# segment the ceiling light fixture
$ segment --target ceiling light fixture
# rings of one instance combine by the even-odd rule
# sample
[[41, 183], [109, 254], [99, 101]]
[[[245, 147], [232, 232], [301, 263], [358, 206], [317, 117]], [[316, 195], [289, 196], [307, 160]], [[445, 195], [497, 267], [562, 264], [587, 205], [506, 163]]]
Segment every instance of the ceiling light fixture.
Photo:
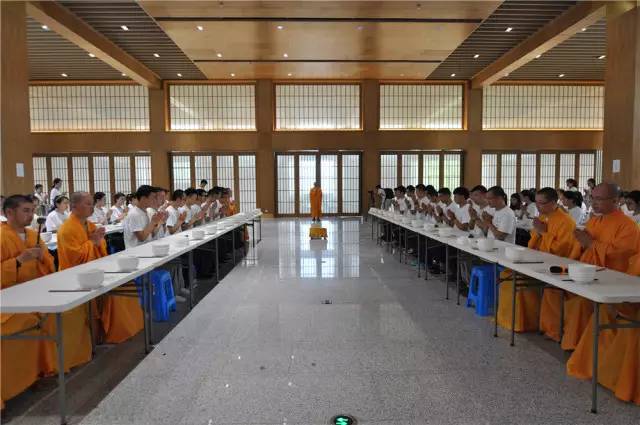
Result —
[[95, 58], [95, 54], [91, 53], [88, 53], [88, 56], [92, 58]]
[[356, 28], [359, 30], [363, 30], [364, 28], [364, 26], [360, 25]]
[[204, 27], [200, 25], [196, 26], [196, 27], [198, 31], [203, 31], [204, 29]]
[[128, 26], [124, 25], [121, 25], [121, 29], [125, 31], [128, 31], [129, 30]]
[[286, 53], [284, 53], [283, 56], [284, 58], [288, 58], [288, 54]]
[[277, 28], [279, 30], [283, 30], [284, 28], [284, 26], [280, 25], [278, 25]]
[[235, 73], [231, 73], [230, 75], [231, 77], [235, 77]]
[[287, 76], [291, 77], [292, 75], [292, 73], [288, 73]]
[[41, 27], [43, 30], [48, 31], [49, 29], [50, 28], [46, 25], [42, 25]]
[[153, 55], [154, 57], [158, 58], [161, 56], [157, 53], [153, 53]]
[[562, 78], [566, 75], [562, 73], [562, 74], [557, 75], [559, 76], [557, 77]]
[[181, 73], [177, 73], [178, 78], [179, 77], [182, 77], [182, 74]]
[[581, 31], [583, 32], [587, 30], [586, 26], [585, 28], [582, 28]]
[[453, 73], [449, 76], [454, 77], [457, 75], [454, 73]]
[[61, 76], [63, 77], [67, 77], [69, 76], [65, 73], [61, 73]]
[[511, 32], [513, 29], [513, 27], [509, 27], [504, 31], [507, 32]]
[[504, 77], [508, 77], [509, 75], [509, 73], [505, 73], [504, 76]]
[[480, 55], [478, 54], [476, 54], [472, 57], [475, 59], [479, 58]]
[[599, 58], [598, 59], [602, 60], [602, 59], [606, 58], [606, 55], [601, 55], [597, 57]]
[[539, 59], [541, 56], [541, 54], [539, 54], [535, 56], [535, 59]]
[[125, 77], [128, 75], [126, 73], [122, 73], [121, 76]]
[[218, 53], [215, 55], [219, 58], [222, 58], [223, 54], [222, 56], [222, 53]]

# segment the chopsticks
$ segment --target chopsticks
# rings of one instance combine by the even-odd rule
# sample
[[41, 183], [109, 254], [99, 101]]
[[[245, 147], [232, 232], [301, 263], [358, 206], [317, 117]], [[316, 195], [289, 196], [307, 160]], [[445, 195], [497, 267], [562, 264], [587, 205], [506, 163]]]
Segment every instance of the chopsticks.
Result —
[[513, 261], [514, 264], [544, 264], [544, 261]]
[[52, 293], [56, 293], [75, 292], [89, 292], [93, 290], [91, 289], [63, 289], [55, 290], [57, 289], [53, 289], [48, 291], [48, 292]]

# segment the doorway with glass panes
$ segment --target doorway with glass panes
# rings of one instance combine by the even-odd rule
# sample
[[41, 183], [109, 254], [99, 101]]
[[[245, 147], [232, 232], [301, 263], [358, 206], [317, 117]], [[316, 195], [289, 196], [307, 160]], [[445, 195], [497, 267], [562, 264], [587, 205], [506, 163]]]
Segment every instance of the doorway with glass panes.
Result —
[[361, 210], [361, 152], [277, 152], [275, 156], [276, 180], [276, 203], [278, 216], [305, 216], [310, 214], [310, 191], [316, 181], [320, 183], [323, 192], [322, 203], [322, 215], [359, 215]]

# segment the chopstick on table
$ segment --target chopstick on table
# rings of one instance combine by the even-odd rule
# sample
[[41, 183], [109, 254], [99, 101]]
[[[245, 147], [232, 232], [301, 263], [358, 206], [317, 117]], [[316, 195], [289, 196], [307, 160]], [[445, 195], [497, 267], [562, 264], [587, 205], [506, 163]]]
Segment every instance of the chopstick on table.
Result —
[[544, 264], [544, 261], [515, 261], [512, 263], [517, 264]]
[[91, 289], [61, 289], [55, 290], [57, 289], [52, 289], [47, 292], [54, 293], [56, 293], [61, 292], [59, 293], [70, 292], [89, 292], [93, 290]]

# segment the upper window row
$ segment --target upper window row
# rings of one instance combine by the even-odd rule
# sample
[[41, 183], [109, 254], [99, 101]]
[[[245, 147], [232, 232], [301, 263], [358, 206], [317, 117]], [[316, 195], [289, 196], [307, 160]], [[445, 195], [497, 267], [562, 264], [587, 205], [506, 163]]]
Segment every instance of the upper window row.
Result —
[[[31, 130], [35, 132], [130, 131], [149, 131], [149, 98], [147, 89], [136, 85], [109, 84], [105, 85], [35, 85], [30, 87]], [[603, 127], [604, 87], [594, 85], [500, 85], [483, 89], [483, 129], [580, 129], [597, 130]], [[168, 131], [256, 131], [256, 85], [249, 83], [225, 84], [204, 83], [200, 84], [172, 84], [168, 86]], [[349, 131], [362, 129], [362, 106], [361, 87], [359, 83], [298, 83], [294, 84], [276, 84], [274, 91], [274, 131], [324, 130]], [[381, 83], [379, 94], [379, 130], [465, 130], [465, 86], [461, 83], [441, 84]]]

